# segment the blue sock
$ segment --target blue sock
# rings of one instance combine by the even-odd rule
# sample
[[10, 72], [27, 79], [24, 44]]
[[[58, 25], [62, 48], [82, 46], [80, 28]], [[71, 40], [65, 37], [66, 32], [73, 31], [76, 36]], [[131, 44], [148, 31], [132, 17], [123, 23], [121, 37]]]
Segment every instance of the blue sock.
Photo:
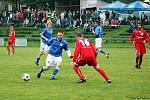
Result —
[[100, 49], [102, 50], [99, 50], [99, 52], [105, 54], [106, 55], [107, 54], [104, 50]]
[[55, 73], [59, 73], [57, 72], [61, 69], [60, 68], [56, 66], [54, 70], [53, 71], [52, 75], [53, 77], [57, 74]]

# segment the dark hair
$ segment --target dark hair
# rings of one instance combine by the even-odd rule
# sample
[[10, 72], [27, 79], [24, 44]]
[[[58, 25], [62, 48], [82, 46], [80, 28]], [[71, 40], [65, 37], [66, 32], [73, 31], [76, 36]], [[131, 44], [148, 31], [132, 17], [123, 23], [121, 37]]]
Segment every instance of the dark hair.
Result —
[[100, 21], [98, 20], [94, 21], [99, 24], [100, 24]]
[[83, 36], [81, 32], [79, 32], [75, 35], [78, 37], [82, 37]]

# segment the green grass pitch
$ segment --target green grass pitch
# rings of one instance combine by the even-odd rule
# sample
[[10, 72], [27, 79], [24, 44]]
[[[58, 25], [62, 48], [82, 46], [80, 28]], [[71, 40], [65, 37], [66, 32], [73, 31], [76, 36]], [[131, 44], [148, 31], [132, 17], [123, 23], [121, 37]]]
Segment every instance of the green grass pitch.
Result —
[[[76, 83], [78, 79], [77, 75], [74, 72], [70, 65], [71, 60], [67, 57], [64, 51], [63, 58], [63, 63], [60, 71], [56, 76], [57, 80], [49, 80], [49, 75], [52, 71], [54, 67], [42, 74], [41, 78], [39, 79], [36, 78], [36, 75], [39, 70], [40, 69], [35, 66], [34, 62], [38, 53], [39, 49], [38, 47], [16, 47], [16, 53], [14, 56], [10, 56], [6, 55], [6, 48], [0, 46], [0, 100], [144, 100], [150, 100], [150, 48], [147, 50], [148, 52], [146, 56], [144, 56], [143, 62], [142, 69], [135, 69], [134, 64], [135, 53], [133, 48], [104, 48], [105, 50], [110, 51], [110, 57], [107, 61], [106, 58], [103, 54], [98, 55], [97, 59], [101, 66], [110, 77], [112, 81], [112, 84], [108, 84], [95, 70], [91, 67], [86, 66], [81, 68], [87, 79], [87, 82], [83, 84]], [[30, 81], [26, 82], [22, 80], [22, 74], [26, 72], [29, 73], [31, 78]], [[40, 65], [45, 65], [46, 55], [41, 58]], [[70, 50], [73, 51], [73, 49]]]

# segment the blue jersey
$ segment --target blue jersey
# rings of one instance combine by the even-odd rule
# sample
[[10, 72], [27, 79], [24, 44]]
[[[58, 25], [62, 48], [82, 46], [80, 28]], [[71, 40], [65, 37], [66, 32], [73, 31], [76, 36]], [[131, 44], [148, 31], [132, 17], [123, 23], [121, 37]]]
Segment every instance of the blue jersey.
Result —
[[[48, 28], [45, 28], [45, 30], [44, 28], [40, 34], [47, 38], [49, 41], [51, 39], [53, 30]], [[45, 44], [48, 42], [46, 40], [42, 38], [42, 42]]]
[[68, 44], [66, 40], [65, 39], [59, 40], [57, 39], [59, 38], [54, 38], [50, 40], [50, 42], [49, 40], [47, 44], [50, 46], [49, 52], [48, 53], [56, 57], [62, 56], [62, 49], [69, 50]]
[[101, 37], [102, 39], [103, 31], [103, 30], [101, 26], [97, 26], [95, 29], [96, 37], [97, 38]]

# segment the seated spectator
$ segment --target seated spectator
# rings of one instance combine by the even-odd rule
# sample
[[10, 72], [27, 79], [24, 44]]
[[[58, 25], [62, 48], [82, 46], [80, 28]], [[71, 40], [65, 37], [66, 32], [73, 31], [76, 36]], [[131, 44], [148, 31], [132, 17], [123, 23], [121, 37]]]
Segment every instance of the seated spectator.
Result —
[[117, 20], [113, 19], [111, 21], [111, 27], [112, 29], [116, 29], [118, 25]]

